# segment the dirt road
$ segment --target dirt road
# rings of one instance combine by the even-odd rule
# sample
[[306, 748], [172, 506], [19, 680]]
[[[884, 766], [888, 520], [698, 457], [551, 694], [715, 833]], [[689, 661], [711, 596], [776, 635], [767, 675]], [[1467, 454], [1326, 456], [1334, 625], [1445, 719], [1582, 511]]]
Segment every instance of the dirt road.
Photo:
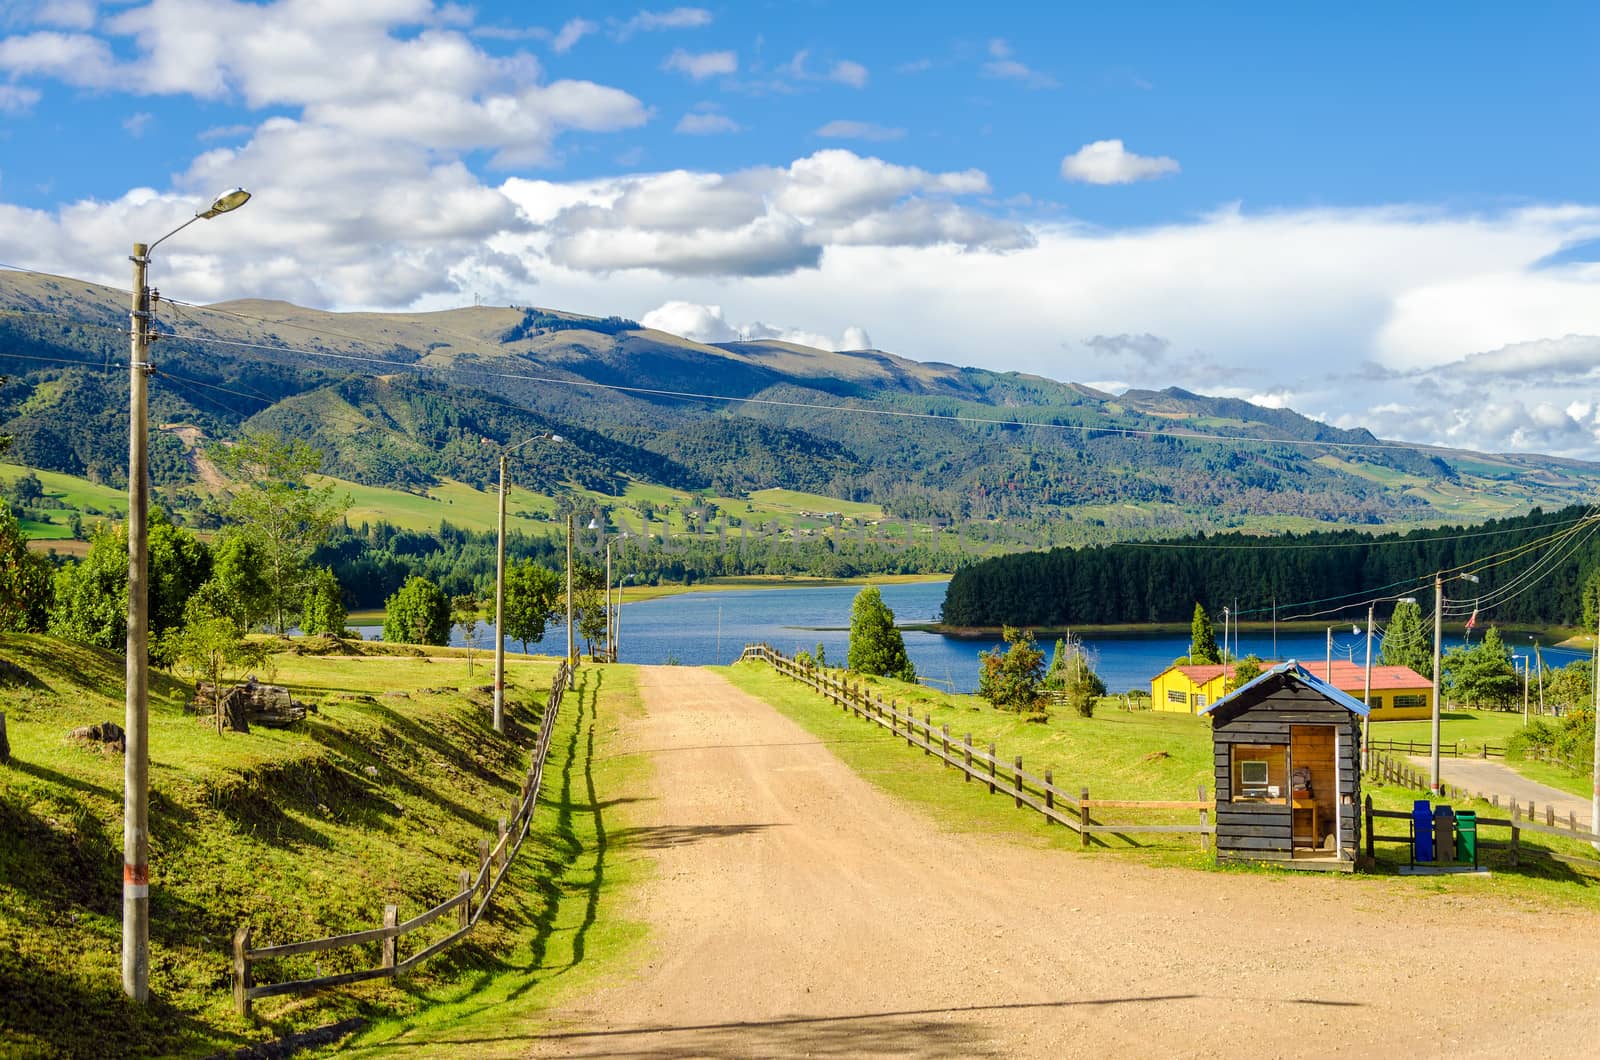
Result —
[[[1457, 785], [1471, 792], [1500, 796], [1503, 803], [1514, 798], [1525, 808], [1530, 801], [1536, 803], [1541, 816], [1546, 805], [1554, 806], [1559, 820], [1564, 824], [1570, 811], [1581, 825], [1587, 825], [1591, 816], [1590, 801], [1561, 790], [1530, 780], [1506, 765], [1490, 760], [1466, 758], [1442, 758], [1440, 764], [1442, 781]], [[1410, 756], [1411, 765], [1429, 775], [1432, 760], [1425, 756]]]
[[1208, 873], [1151, 867], [984, 837], [940, 833], [924, 815], [873, 788], [803, 730], [712, 672], [667, 666], [640, 672], [647, 715], [612, 738], [656, 758], [657, 788], [631, 841], [655, 847], [659, 869], [633, 910], [653, 927], [649, 953], [635, 971], [560, 1010], [541, 1036], [536, 1055], [654, 1057], [745, 1056], [1263, 1056], [1474, 1055], [1571, 1056], [1593, 1048], [1600, 1026], [1600, 963], [1595, 956], [1600, 914], [1526, 911], [1489, 899], [1430, 894], [1426, 883]]

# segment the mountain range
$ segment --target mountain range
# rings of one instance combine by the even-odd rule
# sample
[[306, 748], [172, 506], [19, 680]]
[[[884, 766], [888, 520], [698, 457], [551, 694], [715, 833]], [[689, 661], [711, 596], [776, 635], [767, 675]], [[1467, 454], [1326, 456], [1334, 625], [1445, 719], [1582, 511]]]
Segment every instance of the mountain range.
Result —
[[[1037, 376], [918, 361], [878, 350], [826, 351], [772, 340], [706, 344], [650, 329], [620, 317], [597, 318], [533, 307], [474, 307], [427, 313], [336, 313], [249, 299], [202, 307], [160, 300], [151, 395], [153, 474], [169, 499], [199, 496], [206, 488], [197, 442], [266, 429], [307, 440], [323, 450], [324, 472], [356, 483], [422, 492], [450, 479], [483, 489], [492, 483], [499, 446], [543, 433], [560, 434], [568, 444], [521, 449], [518, 482], [536, 491], [620, 494], [632, 482], [728, 497], [776, 487], [880, 506], [889, 515], [915, 520], [1072, 524], [1071, 540], [1085, 541], [1231, 528], [1270, 530], [1474, 520], [1588, 500], [1600, 479], [1600, 464], [1547, 456], [1479, 453], [1380, 440], [1367, 431], [1339, 429], [1293, 412], [1171, 388], [1113, 394]], [[0, 431], [16, 437], [8, 460], [116, 486], [126, 476], [126, 292], [42, 273], [0, 273]]]

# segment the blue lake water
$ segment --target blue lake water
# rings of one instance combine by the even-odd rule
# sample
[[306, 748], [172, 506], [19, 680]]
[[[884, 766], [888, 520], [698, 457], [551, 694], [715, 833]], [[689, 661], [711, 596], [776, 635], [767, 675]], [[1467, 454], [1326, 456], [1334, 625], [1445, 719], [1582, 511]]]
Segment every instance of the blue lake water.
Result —
[[[850, 608], [859, 586], [693, 592], [623, 606], [620, 637], [621, 661], [634, 663], [699, 665], [732, 662], [747, 642], [766, 642], [788, 654], [822, 643], [830, 661], [842, 664], [847, 655]], [[1187, 634], [1128, 633], [1085, 637], [1085, 644], [1096, 660], [1096, 669], [1112, 692], [1148, 687], [1151, 678], [1189, 648]], [[978, 652], [999, 645], [995, 638], [965, 639], [918, 631], [904, 632], [907, 651], [920, 674], [934, 684], [963, 691], [975, 690], [979, 669]], [[1279, 636], [1249, 632], [1238, 637], [1238, 653], [1315, 663], [1326, 657], [1324, 632], [1280, 632]], [[946, 582], [882, 585], [882, 596], [901, 624], [936, 621], [943, 600]], [[1346, 624], [1335, 627], [1334, 657], [1364, 662], [1365, 640]], [[565, 651], [565, 624], [560, 624], [531, 650], [560, 655]], [[492, 623], [479, 630], [478, 645], [492, 647]], [[380, 627], [360, 627], [365, 637], [376, 638]], [[461, 645], [464, 641], [460, 627], [453, 631], [452, 644]], [[1549, 656], [1546, 665], [1565, 663], [1565, 656]], [[508, 641], [508, 650], [520, 650], [521, 644]]]

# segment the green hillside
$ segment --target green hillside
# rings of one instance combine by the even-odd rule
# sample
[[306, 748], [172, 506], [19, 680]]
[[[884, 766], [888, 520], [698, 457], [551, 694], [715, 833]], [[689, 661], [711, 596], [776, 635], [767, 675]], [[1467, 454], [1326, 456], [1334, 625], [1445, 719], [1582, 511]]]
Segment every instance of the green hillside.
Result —
[[[418, 497], [492, 486], [498, 447], [549, 432], [566, 440], [520, 449], [514, 477], [521, 486], [570, 507], [648, 484], [732, 501], [770, 490], [793, 490], [832, 498], [819, 512], [856, 502], [917, 523], [996, 527], [975, 535], [1005, 549], [1039, 539], [1078, 544], [1209, 530], [1424, 525], [1501, 516], [1587, 500], [1600, 484], [1600, 465], [1565, 459], [1411, 447], [1348, 449], [1377, 441], [1368, 431], [1333, 428], [1293, 412], [1173, 389], [1109, 395], [1085, 386], [1027, 375], [922, 363], [879, 351], [830, 352], [770, 341], [704, 345], [613, 318], [587, 318], [550, 309], [478, 307], [419, 314], [327, 313], [276, 302], [244, 301], [164, 313], [151, 419], [192, 432], [153, 431], [152, 469], [168, 507], [200, 506], [207, 491], [192, 443], [264, 428], [310, 441], [324, 453], [324, 473], [368, 487], [397, 488]], [[125, 468], [124, 380], [121, 295], [95, 285], [24, 273], [0, 274], [0, 351], [21, 359], [0, 396], [0, 430], [15, 435], [12, 461], [120, 488]], [[1237, 444], [1172, 436], [1191, 432], [1241, 439]], [[413, 505], [398, 518], [422, 518]]]

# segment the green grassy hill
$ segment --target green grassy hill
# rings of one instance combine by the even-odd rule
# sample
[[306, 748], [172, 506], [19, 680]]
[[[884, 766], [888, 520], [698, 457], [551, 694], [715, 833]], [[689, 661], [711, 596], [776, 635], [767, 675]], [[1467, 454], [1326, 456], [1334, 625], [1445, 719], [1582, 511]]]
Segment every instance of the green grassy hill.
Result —
[[[183, 712], [189, 686], [156, 673], [151, 686], [152, 1004], [145, 1010], [126, 1002], [120, 987], [122, 756], [67, 737], [75, 727], [122, 718], [122, 660], [112, 654], [36, 636], [0, 636], [0, 712], [5, 712], [14, 761], [0, 768], [0, 1055], [202, 1055], [354, 1015], [404, 1021], [432, 996], [462, 996], [492, 985], [518, 953], [525, 987], [544, 957], [568, 959], [551, 938], [567, 874], [588, 844], [562, 797], [542, 810], [498, 908], [465, 943], [432, 960], [408, 983], [363, 986], [307, 998], [276, 998], [258, 1003], [259, 1026], [233, 1016], [226, 953], [236, 926], [251, 922], [259, 945], [374, 927], [389, 902], [406, 918], [456, 892], [457, 877], [517, 792], [554, 664], [515, 657], [508, 668], [511, 732], [505, 739], [490, 731], [483, 659], [471, 679], [458, 655], [276, 656], [276, 679], [319, 708], [299, 730], [217, 734], [208, 722]], [[571, 783], [580, 715], [594, 711], [597, 674], [588, 675], [559, 731], [549, 790]], [[284, 960], [262, 974], [290, 978], [372, 964], [375, 953], [357, 950]], [[629, 929], [620, 921], [595, 940], [597, 954], [624, 943]], [[625, 674], [608, 675], [608, 695], [627, 695]]]
[[[518, 455], [517, 480], [545, 496], [622, 493], [633, 482], [735, 498], [765, 490], [795, 490], [873, 506], [902, 519], [1051, 528], [1073, 544], [1233, 527], [1262, 531], [1473, 520], [1584, 501], [1600, 486], [1600, 465], [1552, 457], [1475, 453], [1421, 446], [1352, 451], [1338, 446], [1376, 441], [1368, 431], [1339, 429], [1295, 413], [1171, 388], [1112, 395], [1043, 377], [921, 362], [875, 350], [831, 352], [771, 341], [703, 344], [612, 318], [588, 318], [549, 309], [478, 307], [428, 313], [326, 313], [276, 301], [165, 308], [151, 403], [154, 422], [188, 425], [217, 441], [256, 427], [296, 435], [324, 451], [323, 472], [367, 486], [426, 493], [456, 481], [483, 490], [493, 481], [496, 447], [550, 430], [568, 439], [560, 447], [529, 446]], [[11, 460], [117, 487], [125, 464], [121, 362], [125, 314], [118, 291], [15, 271], [0, 275], [0, 349], [22, 359], [0, 397], [0, 428], [17, 436]], [[200, 476], [182, 439], [171, 431], [154, 434], [151, 468], [173, 503], [198, 503]], [[1236, 444], [1129, 433], [1176, 431], [1242, 439]]]

